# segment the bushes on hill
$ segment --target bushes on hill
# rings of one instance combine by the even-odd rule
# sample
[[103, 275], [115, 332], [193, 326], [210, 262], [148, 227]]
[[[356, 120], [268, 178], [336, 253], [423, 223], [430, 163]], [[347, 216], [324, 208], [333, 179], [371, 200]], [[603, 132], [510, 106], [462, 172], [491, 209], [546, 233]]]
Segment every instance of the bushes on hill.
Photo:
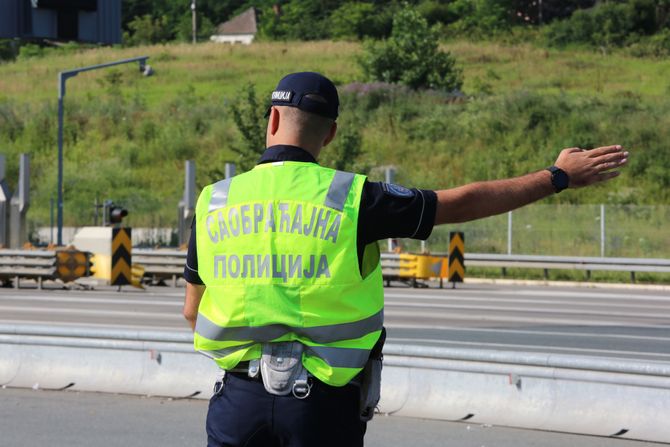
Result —
[[365, 2], [346, 2], [332, 13], [329, 20], [330, 35], [334, 38], [341, 39], [361, 40], [366, 37], [380, 38], [387, 36], [390, 32], [392, 21], [392, 16], [391, 9], [387, 8], [380, 12], [377, 9], [374, 4]]
[[552, 23], [546, 28], [545, 35], [548, 43], [553, 46], [562, 47], [572, 44], [579, 44], [604, 48], [625, 46], [638, 41], [643, 36], [654, 34], [661, 24], [657, 15], [658, 5], [656, 0], [634, 0], [627, 2], [620, 2], [602, 3], [589, 10], [578, 10], [569, 19]]
[[441, 51], [438, 46], [438, 36], [436, 28], [429, 26], [427, 21], [413, 8], [405, 7], [394, 17], [391, 35], [389, 39], [380, 43], [368, 43], [366, 47], [366, 54], [360, 61], [366, 76], [371, 80], [403, 84], [415, 89], [428, 88], [450, 91], [458, 89], [462, 86], [462, 71], [456, 67], [454, 58], [447, 52]]

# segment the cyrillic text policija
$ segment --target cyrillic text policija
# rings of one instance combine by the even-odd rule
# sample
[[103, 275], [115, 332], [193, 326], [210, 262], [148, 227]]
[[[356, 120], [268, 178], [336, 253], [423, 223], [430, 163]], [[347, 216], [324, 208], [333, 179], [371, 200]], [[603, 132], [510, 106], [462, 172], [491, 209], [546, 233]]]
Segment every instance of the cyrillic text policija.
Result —
[[[325, 207], [308, 204], [293, 204], [278, 202], [258, 203], [240, 204], [216, 211], [206, 216], [206, 225], [209, 238], [213, 244], [224, 243], [228, 239], [235, 238], [243, 235], [273, 232], [291, 233], [336, 243], [340, 230], [342, 214]], [[214, 278], [281, 278], [285, 282], [290, 278], [317, 278], [322, 277], [330, 278], [330, 272], [326, 255], [258, 254], [230, 254], [214, 256]]]

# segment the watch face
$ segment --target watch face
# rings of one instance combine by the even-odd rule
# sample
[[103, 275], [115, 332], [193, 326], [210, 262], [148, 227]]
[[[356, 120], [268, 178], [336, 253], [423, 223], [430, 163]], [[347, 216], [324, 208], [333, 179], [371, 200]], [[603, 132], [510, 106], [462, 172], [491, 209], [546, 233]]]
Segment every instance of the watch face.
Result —
[[566, 173], [563, 170], [557, 169], [552, 172], [552, 182], [557, 192], [559, 192], [567, 188], [569, 183], [569, 179]]

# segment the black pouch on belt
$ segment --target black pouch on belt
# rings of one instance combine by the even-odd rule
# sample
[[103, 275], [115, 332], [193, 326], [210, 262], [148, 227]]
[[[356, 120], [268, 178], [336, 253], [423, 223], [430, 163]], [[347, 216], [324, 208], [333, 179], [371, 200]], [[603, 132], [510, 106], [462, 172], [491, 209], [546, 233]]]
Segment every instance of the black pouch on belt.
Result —
[[360, 417], [362, 421], [369, 421], [373, 418], [375, 410], [380, 399], [381, 385], [381, 377], [383, 357], [382, 352], [386, 336], [386, 331], [383, 327], [379, 339], [371, 351], [368, 361], [361, 374], [360, 399]]

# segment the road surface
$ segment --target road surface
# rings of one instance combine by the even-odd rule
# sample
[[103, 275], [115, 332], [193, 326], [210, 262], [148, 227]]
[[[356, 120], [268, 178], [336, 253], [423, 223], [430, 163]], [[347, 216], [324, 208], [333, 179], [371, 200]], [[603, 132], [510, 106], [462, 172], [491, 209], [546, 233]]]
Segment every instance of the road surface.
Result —
[[[385, 323], [388, 329], [388, 342], [436, 346], [615, 357], [665, 362], [670, 361], [670, 293], [660, 291], [479, 285], [464, 285], [455, 290], [395, 288], [386, 289]], [[154, 287], [144, 291], [130, 288], [121, 292], [110, 289], [87, 291], [0, 289], [0, 323], [23, 323], [180, 331], [189, 331], [181, 314], [184, 288]]]
[[[197, 400], [177, 400], [93, 393], [0, 389], [0, 446], [6, 447], [48, 446], [59, 447], [89, 447], [94, 446], [117, 447], [185, 447], [206, 445], [204, 425], [208, 402]], [[376, 416], [368, 426], [365, 447], [566, 447], [651, 447], [659, 444], [618, 439], [467, 424], [386, 416]]]

